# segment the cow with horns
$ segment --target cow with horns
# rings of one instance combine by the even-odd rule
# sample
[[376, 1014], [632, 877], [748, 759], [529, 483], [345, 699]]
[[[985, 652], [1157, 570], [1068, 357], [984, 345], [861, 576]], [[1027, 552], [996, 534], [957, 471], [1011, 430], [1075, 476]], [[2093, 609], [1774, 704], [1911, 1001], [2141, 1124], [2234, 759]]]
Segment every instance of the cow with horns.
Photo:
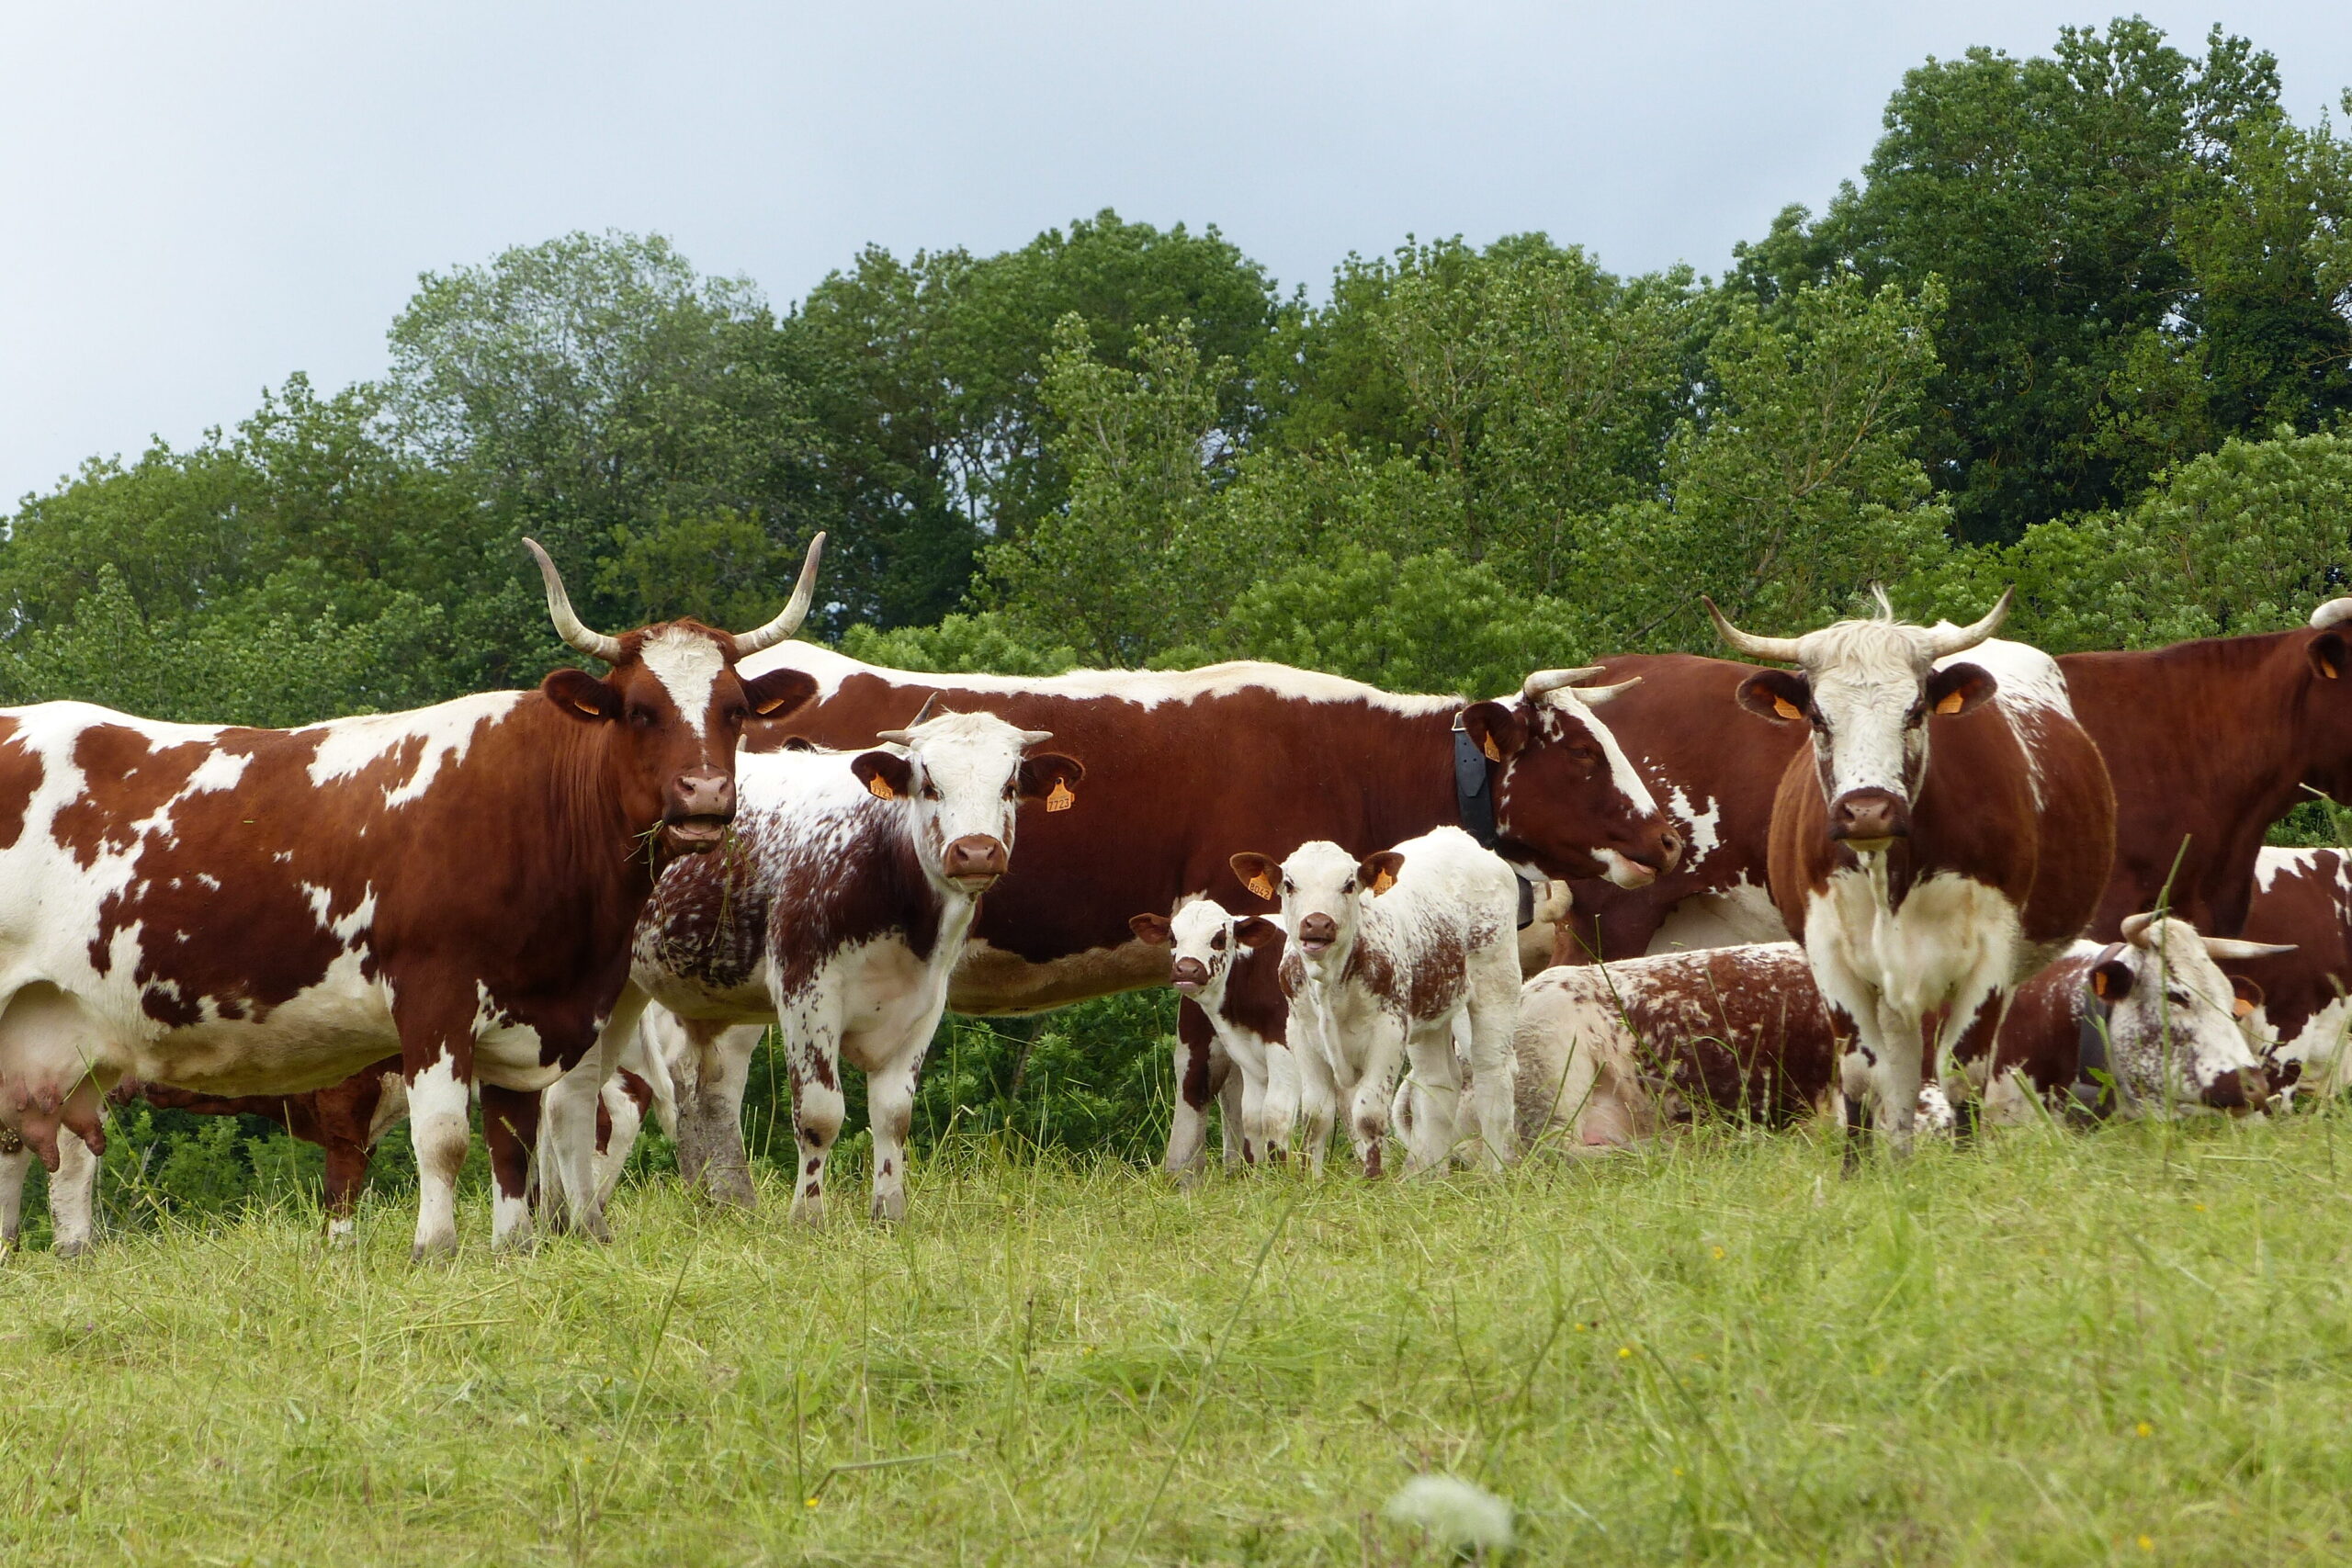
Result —
[[[760, 629], [736, 636], [684, 619], [611, 637], [589, 629], [572, 610], [555, 566], [534, 543], [551, 617], [567, 644], [611, 666], [605, 677], [559, 669], [537, 691], [481, 694], [423, 709], [277, 730], [155, 723], [72, 702], [0, 712], [0, 1119], [55, 1171], [62, 1133], [101, 1153], [107, 1092], [124, 1076], [221, 1096], [293, 1093], [338, 1082], [391, 1053], [401, 1056], [419, 1171], [418, 1257], [455, 1250], [455, 1181], [469, 1144], [469, 1097], [479, 1083], [492, 1167], [494, 1244], [528, 1240], [526, 1187], [541, 1090], [596, 1045], [628, 979], [631, 933], [662, 863], [718, 846], [733, 814], [735, 748], [747, 718], [790, 712], [815, 686], [797, 670], [742, 675], [737, 662], [792, 636], [811, 602], [820, 535], [786, 611]], [[593, 1195], [574, 1219], [601, 1235]]]
[[[1931, 1066], [1951, 1093], [1965, 1092], [1965, 1079], [1945, 1071], [1956, 1058], [1988, 1053], [2013, 988], [2067, 949], [2093, 916], [2113, 856], [2114, 796], [2098, 750], [2075, 720], [2056, 662], [2022, 644], [1984, 644], [2008, 611], [2007, 592], [1984, 618], [1968, 627], [1905, 626], [1892, 616], [1842, 621], [1799, 637], [1759, 637], [1741, 630], [1706, 602], [1721, 637], [1744, 656], [1798, 667], [1753, 672], [1737, 688], [1741, 705], [1773, 724], [1807, 726], [1811, 738], [1782, 772], [1770, 820], [1769, 871], [1773, 898], [1852, 1043], [1839, 1066], [1849, 1130], [1875, 1120], [1894, 1154], [1909, 1150], [1923, 1075]], [[1958, 658], [1981, 648], [1983, 661]]]

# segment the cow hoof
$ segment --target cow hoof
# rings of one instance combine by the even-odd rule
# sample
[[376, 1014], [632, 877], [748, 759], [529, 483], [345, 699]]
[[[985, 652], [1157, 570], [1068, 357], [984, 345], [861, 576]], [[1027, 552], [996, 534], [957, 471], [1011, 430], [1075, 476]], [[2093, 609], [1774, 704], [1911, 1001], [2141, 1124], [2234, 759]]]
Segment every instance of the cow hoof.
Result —
[[757, 1195], [748, 1171], [739, 1168], [726, 1170], [712, 1168], [706, 1170], [705, 1190], [710, 1201], [720, 1207], [752, 1209], [757, 1207]]
[[52, 1245], [53, 1256], [63, 1258], [76, 1258], [86, 1256], [93, 1250], [94, 1243], [88, 1238], [59, 1240]]
[[458, 1247], [455, 1237], [426, 1243], [422, 1241], [413, 1247], [411, 1261], [413, 1266], [448, 1266], [454, 1264], [458, 1254]]
[[894, 1195], [890, 1197], [876, 1196], [871, 1206], [870, 1218], [874, 1224], [885, 1226], [894, 1226], [904, 1220], [905, 1203], [902, 1196]]

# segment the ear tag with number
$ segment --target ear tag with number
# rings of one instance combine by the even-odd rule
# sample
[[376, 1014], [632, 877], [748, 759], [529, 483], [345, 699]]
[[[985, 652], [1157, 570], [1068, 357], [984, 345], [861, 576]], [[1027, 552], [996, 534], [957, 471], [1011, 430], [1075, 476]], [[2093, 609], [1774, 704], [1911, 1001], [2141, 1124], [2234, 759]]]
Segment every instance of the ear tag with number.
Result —
[[1948, 694], [1937, 703], [1934, 712], [1939, 715], [1950, 715], [1958, 713], [1965, 705], [1965, 693], [1955, 691]]
[[592, 717], [604, 717], [602, 711], [594, 702], [574, 698], [572, 704], [578, 710]]
[[2255, 1004], [2247, 998], [2241, 997], [2233, 999], [2233, 1015], [2241, 1020], [2249, 1016], [2255, 1011]]
[[1075, 797], [1065, 781], [1057, 778], [1046, 799], [1045, 809], [1049, 813], [1068, 810], [1074, 805]]
[[1371, 890], [1374, 896], [1384, 894], [1396, 885], [1396, 879], [1394, 874], [1384, 868], [1377, 873]]
[[2091, 988], [2095, 996], [2102, 999], [2107, 997], [2109, 987], [2109, 976], [2103, 971], [2095, 971], [2091, 977]]
[[1275, 890], [1270, 879], [1262, 873], [1250, 876], [1246, 885], [1250, 891], [1261, 899], [1272, 901], [1275, 900]]
[[2317, 666], [2320, 672], [2324, 679], [2335, 680], [2338, 678], [2339, 671], [2335, 664], [2323, 658]]
[[1482, 737], [1481, 749], [1487, 760], [1494, 761], [1502, 761], [1491, 737]]
[[878, 773], [869, 778], [868, 784], [870, 794], [876, 797], [886, 801], [897, 798], [895, 792], [886, 779]]
[[1783, 697], [1775, 695], [1772, 700], [1775, 712], [1781, 719], [1797, 719], [1803, 716], [1802, 710]]

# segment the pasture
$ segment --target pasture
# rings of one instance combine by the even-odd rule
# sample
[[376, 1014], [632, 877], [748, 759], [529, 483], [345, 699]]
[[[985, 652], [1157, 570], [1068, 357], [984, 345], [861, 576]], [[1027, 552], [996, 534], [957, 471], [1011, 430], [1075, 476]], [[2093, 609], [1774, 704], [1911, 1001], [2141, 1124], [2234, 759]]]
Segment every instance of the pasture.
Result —
[[0, 1553], [16, 1562], [1401, 1563], [1441, 1560], [1377, 1510], [1418, 1470], [1452, 1470], [1512, 1500], [1522, 1562], [1887, 1563], [2341, 1561], [2352, 1529], [2351, 1130], [2329, 1111], [2276, 1122], [2115, 1124], [2081, 1136], [2019, 1131], [1841, 1179], [1831, 1139], [1713, 1130], [1652, 1152], [1408, 1184], [1212, 1177], [1189, 1195], [1123, 1165], [1025, 1153], [1002, 1137], [956, 1139], [917, 1166], [910, 1222], [810, 1234], [783, 1224], [780, 1179], [754, 1216], [714, 1212], [662, 1178], [623, 1188], [609, 1249], [569, 1242], [492, 1261], [478, 1200], [454, 1266], [411, 1268], [405, 1201], [370, 1201], [356, 1247], [329, 1250], [300, 1205], [118, 1236], [84, 1261], [24, 1252], [0, 1269]]

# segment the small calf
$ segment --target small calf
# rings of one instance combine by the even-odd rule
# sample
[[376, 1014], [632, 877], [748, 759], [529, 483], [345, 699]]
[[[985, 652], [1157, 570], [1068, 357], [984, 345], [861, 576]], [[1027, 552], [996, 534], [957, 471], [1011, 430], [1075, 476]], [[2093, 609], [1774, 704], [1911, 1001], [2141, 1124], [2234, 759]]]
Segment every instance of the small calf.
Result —
[[1408, 1173], [1442, 1167], [1449, 1156], [1462, 1091], [1453, 1041], [1456, 1015], [1468, 1015], [1473, 1126], [1479, 1136], [1481, 1163], [1495, 1168], [1512, 1156], [1510, 1043], [1521, 981], [1515, 933], [1519, 885], [1510, 866], [1459, 829], [1447, 827], [1359, 860], [1328, 840], [1306, 842], [1282, 863], [1255, 852], [1233, 856], [1234, 872], [1254, 894], [1278, 903], [1288, 946], [1280, 972], [1290, 1004], [1289, 1037], [1300, 1068], [1309, 1159], [1319, 1173], [1338, 1098], [1350, 1099], [1350, 1131], [1367, 1176], [1381, 1175], [1391, 1095], [1399, 1065], [1409, 1059], [1417, 1102]]
[[1182, 907], [1172, 919], [1153, 913], [1134, 915], [1128, 923], [1139, 941], [1171, 949], [1171, 985], [1197, 1006], [1210, 1025], [1207, 1042], [1179, 1038], [1176, 1048], [1177, 1097], [1164, 1167], [1170, 1175], [1188, 1179], [1198, 1172], [1205, 1154], [1205, 1110], [1212, 1097], [1220, 1100], [1227, 1167], [1282, 1160], [1297, 1108], [1298, 1077], [1287, 1043], [1287, 1007], [1265, 987], [1233, 983], [1256, 969], [1279, 967], [1283, 939], [1280, 926], [1261, 917], [1236, 917], [1213, 899], [1202, 898]]

